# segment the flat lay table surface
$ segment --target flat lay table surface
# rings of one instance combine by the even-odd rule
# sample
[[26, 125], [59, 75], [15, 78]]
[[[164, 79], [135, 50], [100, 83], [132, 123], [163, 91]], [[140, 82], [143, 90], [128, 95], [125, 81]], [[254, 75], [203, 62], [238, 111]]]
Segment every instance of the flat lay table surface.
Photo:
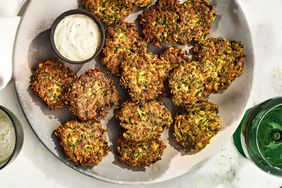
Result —
[[[0, 91], [0, 105], [10, 109], [19, 119], [24, 129], [25, 136], [23, 148], [21, 152], [14, 162], [4, 169], [0, 171], [0, 187], [6, 188], [23, 187], [44, 187], [63, 188], [90, 187], [132, 187], [132, 185], [124, 185], [112, 184], [100, 181], [81, 174], [71, 169], [56, 158], [42, 145], [29, 126], [24, 116], [18, 101], [13, 81], [10, 81], [6, 87]], [[282, 95], [282, 23], [282, 1], [274, 0], [238, 0], [244, 12], [249, 24], [251, 30], [255, 53], [255, 68], [254, 83], [250, 99], [247, 107], [251, 107], [270, 98]], [[213, 157], [207, 161], [199, 168], [189, 173], [175, 179], [169, 181], [151, 185], [134, 185], [134, 187], [222, 187], [259, 187], [278, 188], [282, 186], [282, 178], [277, 177], [267, 174], [259, 169], [250, 161], [241, 156], [235, 147], [231, 138], [230, 141]], [[7, 54], [11, 54], [13, 41], [7, 39], [15, 30], [21, 18], [17, 14], [24, 1], [22, 0], [12, 0], [9, 6], [0, 0], [0, 40], [4, 41], [0, 46], [0, 63], [12, 61], [12, 57], [7, 57]]]

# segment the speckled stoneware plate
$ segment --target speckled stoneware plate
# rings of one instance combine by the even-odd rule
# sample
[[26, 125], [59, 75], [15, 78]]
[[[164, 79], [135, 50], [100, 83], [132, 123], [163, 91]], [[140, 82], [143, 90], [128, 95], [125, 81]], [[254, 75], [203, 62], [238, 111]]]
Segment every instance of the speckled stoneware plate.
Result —
[[[210, 100], [219, 105], [220, 113], [223, 123], [223, 129], [214, 137], [209, 145], [200, 152], [192, 155], [181, 152], [174, 146], [176, 145], [169, 135], [167, 131], [162, 135], [166, 143], [167, 147], [161, 160], [150, 166], [143, 169], [131, 169], [119, 163], [112, 152], [107, 155], [100, 164], [91, 169], [75, 167], [68, 161], [67, 161], [59, 147], [53, 132], [61, 123], [74, 118], [70, 113], [67, 107], [64, 109], [52, 112], [34, 95], [29, 86], [31, 73], [31, 69], [40, 61], [50, 58], [55, 58], [50, 46], [49, 36], [50, 28], [57, 15], [58, 16], [65, 11], [79, 7], [77, 0], [33, 0], [29, 3], [20, 25], [15, 45], [14, 58], [14, 78], [19, 99], [23, 110], [32, 128], [37, 136], [50, 152], [63, 162], [72, 168], [82, 173], [101, 180], [118, 183], [150, 183], [159, 182], [171, 179], [191, 171], [216, 153], [231, 137], [243, 115], [250, 93], [253, 79], [254, 63], [253, 50], [250, 32], [246, 20], [242, 11], [236, 1], [228, 0], [216, 0], [218, 16], [213, 26], [211, 36], [222, 36], [226, 38], [241, 41], [244, 45], [247, 56], [243, 75], [233, 83], [224, 93], [211, 96]], [[119, 130], [119, 126], [114, 118], [108, 122], [104, 121], [109, 131], [109, 140], [111, 148]], [[80, 74], [92, 67], [101, 66], [94, 61], [84, 65], [67, 65]], [[139, 12], [129, 17], [126, 21], [134, 21]], [[118, 85], [121, 94], [123, 98], [127, 95]], [[173, 108], [171, 104], [167, 99], [163, 99], [170, 108]], [[117, 78], [113, 78], [116, 82], [118, 84]], [[109, 118], [113, 114], [109, 114]]]

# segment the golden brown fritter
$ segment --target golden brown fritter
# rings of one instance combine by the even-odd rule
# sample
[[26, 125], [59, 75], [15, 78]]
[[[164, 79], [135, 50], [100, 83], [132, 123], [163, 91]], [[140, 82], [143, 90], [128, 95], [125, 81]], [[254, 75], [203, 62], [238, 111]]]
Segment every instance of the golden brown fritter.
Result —
[[207, 74], [207, 82], [206, 87], [214, 92], [218, 92], [223, 89], [225, 89], [238, 77], [242, 74], [244, 66], [244, 57], [245, 57], [243, 45], [241, 43], [234, 41], [230, 41], [221, 37], [219, 38], [210, 38], [200, 42], [196, 44], [191, 50], [192, 53], [195, 57], [195, 59], [203, 63], [205, 70], [204, 70]]
[[161, 159], [161, 158], [166, 147], [161, 138], [152, 139], [145, 142], [136, 142], [130, 141], [126, 139], [123, 137], [119, 137], [116, 144], [117, 152], [119, 160], [128, 165], [134, 167], [143, 167], [148, 166]]
[[82, 3], [85, 9], [94, 14], [97, 18], [103, 22], [108, 25], [110, 25], [126, 18], [129, 14], [133, 13], [137, 7], [138, 6], [134, 3], [127, 2], [125, 3], [124, 4], [122, 0], [82, 0]]
[[163, 59], [168, 61], [171, 65], [173, 69], [180, 65], [181, 64], [189, 63], [190, 61], [190, 57], [189, 59], [187, 51], [180, 49], [182, 48], [174, 47], [170, 47], [166, 49], [165, 50], [160, 56]]
[[67, 103], [67, 99], [66, 94], [69, 88], [72, 83], [76, 78], [75, 73], [67, 67], [61, 62], [57, 60], [47, 60], [40, 63], [34, 72], [31, 78], [31, 87], [37, 96], [38, 96], [47, 104], [50, 109], [59, 109], [64, 107]]
[[117, 118], [120, 122], [120, 125], [124, 128], [125, 132], [122, 134], [124, 138], [134, 141], [142, 141], [149, 140], [154, 138], [159, 137], [165, 127], [169, 127], [172, 122], [172, 116], [170, 112], [167, 108], [162, 102], [154, 101], [145, 102], [140, 104], [130, 101], [126, 101], [128, 102], [123, 103], [121, 109], [117, 114]]
[[216, 15], [213, 5], [206, 0], [188, 0], [182, 4], [177, 0], [158, 0], [156, 4], [147, 9], [141, 14], [139, 18], [142, 29], [142, 33], [146, 41], [152, 43], [157, 46], [161, 46], [162, 43], [167, 44], [186, 44], [192, 41], [198, 41], [203, 40], [206, 35], [208, 34], [212, 24], [215, 19]]
[[62, 125], [56, 129], [55, 133], [65, 154], [70, 161], [75, 165], [81, 165], [87, 167], [91, 167], [98, 164], [103, 158], [108, 153], [109, 149], [106, 139], [106, 135], [105, 134], [106, 130], [101, 124], [94, 121], [79, 122], [72, 120]]
[[135, 24], [122, 22], [122, 23], [112, 26], [108, 27], [106, 34], [106, 39], [105, 46], [103, 50], [104, 56], [101, 63], [105, 65], [111, 72], [112, 73], [117, 75], [120, 74], [120, 66], [122, 62], [126, 60], [127, 56], [130, 55], [131, 52], [138, 53], [141, 51], [147, 52], [147, 45], [145, 42], [138, 39], [139, 38], [137, 30]]
[[206, 101], [210, 93], [205, 87], [205, 76], [204, 74], [200, 63], [195, 61], [191, 61], [193, 62], [183, 64], [179, 66], [170, 74], [169, 81], [169, 85], [172, 96], [172, 100], [175, 105], [184, 107], [193, 103], [195, 103], [198, 101]]
[[217, 132], [222, 128], [220, 117], [216, 114], [218, 114], [218, 108], [215, 104], [208, 102], [202, 102], [194, 106], [192, 105], [186, 110], [188, 111], [184, 113], [175, 117], [175, 121], [174, 125], [173, 134], [176, 141], [184, 148], [186, 152], [197, 152], [204, 148], [208, 144], [209, 144], [212, 137], [217, 134]]
[[124, 88], [128, 89], [130, 95], [133, 101], [144, 101], [156, 99], [163, 92], [164, 88], [164, 82], [168, 76], [168, 74], [171, 69], [170, 63], [157, 57], [157, 56], [151, 54], [145, 53], [135, 54], [137, 53], [132, 53], [128, 56], [127, 60], [122, 63], [121, 68], [121, 78], [120, 83]]
[[73, 84], [69, 95], [71, 108], [70, 109], [72, 113], [82, 120], [96, 119], [99, 117], [105, 117], [109, 111], [112, 105], [118, 103], [119, 95], [112, 80], [107, 77], [98, 69], [91, 69], [86, 72], [77, 79]]
[[135, 9], [139, 6], [146, 6], [150, 4], [152, 2], [149, 0], [139, 0], [135, 1], [131, 0], [82, 0], [82, 4], [85, 9], [92, 13], [100, 20], [106, 24], [109, 25], [125, 19], [129, 14], [133, 13]]

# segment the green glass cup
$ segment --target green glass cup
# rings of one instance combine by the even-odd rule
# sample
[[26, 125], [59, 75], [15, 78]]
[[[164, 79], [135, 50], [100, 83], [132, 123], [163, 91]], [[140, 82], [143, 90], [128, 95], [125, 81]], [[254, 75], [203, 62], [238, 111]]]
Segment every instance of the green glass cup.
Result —
[[245, 115], [236, 131], [233, 136], [234, 143], [240, 153], [246, 157], [252, 160], [259, 168], [268, 173], [279, 176], [282, 176], [282, 97], [278, 97], [266, 101], [248, 110]]

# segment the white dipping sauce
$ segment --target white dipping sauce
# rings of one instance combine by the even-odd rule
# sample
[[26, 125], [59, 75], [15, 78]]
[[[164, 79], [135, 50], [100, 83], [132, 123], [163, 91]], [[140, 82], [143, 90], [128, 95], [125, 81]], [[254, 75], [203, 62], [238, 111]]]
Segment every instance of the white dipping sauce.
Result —
[[15, 147], [16, 141], [16, 135], [15, 130], [13, 126], [13, 123], [9, 117], [4, 111], [0, 109], [0, 167], [1, 167], [9, 160], [13, 153]]
[[88, 16], [81, 14], [74, 14], [65, 17], [60, 21], [56, 27], [54, 34], [54, 41], [56, 48], [61, 55], [67, 59], [73, 61], [83, 61], [88, 59], [92, 57], [95, 53], [101, 42], [101, 31], [98, 25], [93, 19]]

